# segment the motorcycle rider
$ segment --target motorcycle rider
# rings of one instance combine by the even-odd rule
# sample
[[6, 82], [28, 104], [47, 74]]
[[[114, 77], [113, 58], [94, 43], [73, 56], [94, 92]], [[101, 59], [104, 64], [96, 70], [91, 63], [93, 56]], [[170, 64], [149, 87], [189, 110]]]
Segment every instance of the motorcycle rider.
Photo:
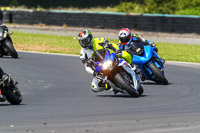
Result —
[[[3, 24], [3, 23], [0, 19], [0, 27], [4, 27], [7, 32], [9, 30], [7, 26]], [[3, 55], [1, 48], [0, 51], [0, 57], [4, 56]]]
[[[0, 91], [0, 101], [3, 102], [7, 99], [6, 98], [1, 92], [1, 88]], [[4, 74], [4, 72], [0, 66], [0, 81], [1, 81]]]
[[134, 34], [132, 35], [130, 30], [127, 28], [122, 28], [119, 32], [119, 40], [118, 45], [121, 50], [126, 50], [128, 49], [127, 44], [130, 44], [132, 42], [143, 42], [145, 46], [146, 45], [150, 45], [154, 50], [154, 51], [158, 52], [158, 49], [156, 48], [156, 44], [153, 42], [147, 40], [143, 38], [137, 34]]
[[106, 39], [102, 37], [94, 38], [90, 30], [84, 30], [78, 34], [78, 40], [82, 48], [80, 52], [81, 53], [80, 58], [85, 67], [86, 71], [94, 76], [91, 85], [92, 91], [97, 92], [99, 92], [105, 90], [111, 89], [111, 87], [106, 83], [106, 79], [104, 79], [98, 78], [98, 76], [94, 71], [92, 68], [92, 64], [91, 60], [94, 52], [101, 49], [108, 48], [113, 50], [116, 54], [120, 54], [119, 56], [123, 58], [129, 63], [133, 62], [132, 61], [131, 56], [128, 52], [120, 50], [119, 49], [117, 45], [117, 44], [110, 42]]
[[[153, 42], [147, 40], [143, 38], [137, 34], [134, 34], [132, 35], [130, 30], [127, 28], [122, 28], [119, 32], [119, 36], [118, 34], [119, 39], [118, 46], [120, 50], [124, 50], [128, 52], [130, 47], [129, 48], [129, 44], [131, 44], [131, 42], [143, 42], [145, 46], [146, 45], [150, 45], [156, 53], [157, 51], [158, 53], [158, 49], [156, 48], [156, 44]], [[145, 78], [142, 74], [140, 74], [142, 82], [143, 80], [144, 82]], [[161, 58], [161, 60], [163, 63], [164, 64], [165, 62], [166, 61]], [[139, 73], [140, 70], [137, 69], [138, 72], [135, 73]], [[131, 66], [133, 64], [132, 62]]]
[[8, 31], [8, 27], [6, 25], [5, 26], [1, 20], [0, 21], [0, 26], [5, 27]]

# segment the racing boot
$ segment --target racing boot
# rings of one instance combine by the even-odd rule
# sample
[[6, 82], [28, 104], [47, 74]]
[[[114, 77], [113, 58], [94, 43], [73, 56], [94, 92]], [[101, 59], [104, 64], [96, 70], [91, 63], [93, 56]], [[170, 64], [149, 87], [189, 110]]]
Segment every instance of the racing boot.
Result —
[[107, 81], [107, 77], [104, 78], [99, 80], [101, 81], [98, 83], [99, 88], [100, 87], [104, 87], [106, 91], [107, 90], [111, 89], [111, 87], [108, 83]]
[[145, 78], [142, 73], [140, 69], [138, 67], [136, 70], [136, 73], [141, 80], [141, 81], [145, 81]]
[[111, 88], [111, 87], [107, 82], [105, 85], [105, 90], [110, 90]]
[[132, 68], [132, 70], [134, 70], [137, 75], [141, 74], [141, 70], [140, 69], [136, 67], [137, 66], [133, 64], [133, 62], [130, 64]]
[[98, 85], [100, 87], [104, 87], [106, 91], [107, 90], [111, 89], [111, 86], [107, 83], [103, 83], [100, 81]]
[[133, 63], [132, 61], [131, 65], [133, 68], [135, 72], [140, 78], [143, 82], [145, 79], [145, 78], [142, 73], [140, 69], [136, 67], [137, 66], [133, 64]]

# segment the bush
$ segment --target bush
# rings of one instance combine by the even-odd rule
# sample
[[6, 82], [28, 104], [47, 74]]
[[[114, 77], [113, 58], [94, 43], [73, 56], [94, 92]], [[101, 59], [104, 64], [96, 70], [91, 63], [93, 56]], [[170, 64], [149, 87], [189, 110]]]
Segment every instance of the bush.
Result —
[[176, 5], [175, 0], [144, 0], [145, 6], [145, 13], [158, 13], [167, 14], [171, 14], [175, 12]]
[[132, 12], [136, 13], [139, 13], [144, 12], [143, 7], [141, 4], [130, 2], [121, 2], [120, 5], [119, 5], [116, 7], [118, 12], [132, 13], [130, 12], [134, 13]]
[[181, 15], [200, 15], [200, 8], [187, 8], [189, 9], [181, 10], [178, 11], [174, 14]]
[[131, 13], [131, 12], [138, 13], [145, 13], [162, 14], [173, 14], [190, 15], [199, 15], [200, 9], [200, 0], [192, 0], [188, 1], [182, 0], [143, 0], [142, 2], [137, 0], [133, 1], [135, 2], [121, 2], [120, 5], [117, 6], [118, 11], [122, 12]]
[[187, 9], [185, 10], [189, 9], [196, 8], [200, 7], [200, 1], [198, 0], [176, 0], [177, 8], [177, 10], [184, 10]]

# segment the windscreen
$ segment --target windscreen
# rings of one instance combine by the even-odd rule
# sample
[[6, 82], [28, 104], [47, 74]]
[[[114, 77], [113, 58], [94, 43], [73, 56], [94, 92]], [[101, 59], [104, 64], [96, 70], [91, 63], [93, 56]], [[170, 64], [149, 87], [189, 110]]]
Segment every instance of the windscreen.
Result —
[[96, 61], [103, 61], [105, 57], [105, 54], [106, 50], [105, 49], [102, 49], [95, 51], [93, 56], [93, 60]]
[[142, 42], [133, 42], [129, 45], [131, 45], [129, 50], [131, 50], [129, 52], [133, 54], [140, 55], [144, 54], [144, 43]]

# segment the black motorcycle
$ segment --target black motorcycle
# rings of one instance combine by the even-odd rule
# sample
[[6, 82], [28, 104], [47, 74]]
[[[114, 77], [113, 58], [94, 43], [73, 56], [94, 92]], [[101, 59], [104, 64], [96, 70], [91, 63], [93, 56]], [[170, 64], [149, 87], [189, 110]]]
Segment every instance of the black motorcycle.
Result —
[[17, 85], [18, 83], [18, 82], [13, 80], [10, 76], [10, 75], [7, 74], [3, 72], [3, 71], [0, 67], [0, 77], [1, 75], [0, 84], [0, 102], [5, 102], [6, 100], [13, 105], [17, 105], [21, 103], [22, 101], [22, 95], [20, 91], [20, 90]]
[[12, 40], [10, 36], [12, 33], [10, 35], [8, 32], [8, 28], [4, 25], [0, 25], [0, 57], [3, 57], [4, 55], [13, 57], [14, 58], [18, 58], [18, 55], [13, 45], [13, 44]]

